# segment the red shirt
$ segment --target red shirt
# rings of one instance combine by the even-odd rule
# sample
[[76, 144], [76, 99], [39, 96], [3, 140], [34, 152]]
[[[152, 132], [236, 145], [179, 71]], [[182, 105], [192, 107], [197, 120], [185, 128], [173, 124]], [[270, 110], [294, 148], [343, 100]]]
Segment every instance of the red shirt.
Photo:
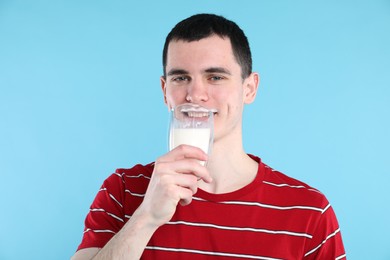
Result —
[[[252, 156], [259, 164], [257, 176], [252, 183], [234, 192], [223, 194], [212, 194], [199, 189], [190, 205], [178, 206], [173, 218], [155, 232], [144, 251], [141, 259], [264, 259], [346, 259], [340, 231], [335, 214], [326, 197], [317, 190], [301, 182], [272, 169], [263, 163], [259, 158]], [[103, 247], [123, 226], [142, 202], [154, 167], [154, 163], [146, 165], [137, 165], [130, 169], [119, 169], [104, 182], [93, 203], [85, 221], [85, 229], [82, 241], [78, 249], [93, 247]]]

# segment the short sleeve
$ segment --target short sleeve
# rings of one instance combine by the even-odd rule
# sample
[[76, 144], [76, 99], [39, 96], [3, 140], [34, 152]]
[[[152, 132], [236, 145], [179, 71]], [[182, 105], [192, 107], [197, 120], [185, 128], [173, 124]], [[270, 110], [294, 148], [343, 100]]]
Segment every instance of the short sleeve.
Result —
[[86, 217], [84, 231], [81, 243], [77, 250], [92, 247], [103, 247], [123, 226], [126, 220], [123, 208], [124, 200], [124, 182], [121, 174], [115, 173], [106, 179], [97, 194], [90, 208], [90, 210]]
[[318, 220], [311, 241], [306, 248], [306, 252], [304, 258], [305, 260], [318, 259], [346, 259], [346, 256], [341, 234], [339, 225], [333, 209], [329, 203], [327, 207], [326, 207]]

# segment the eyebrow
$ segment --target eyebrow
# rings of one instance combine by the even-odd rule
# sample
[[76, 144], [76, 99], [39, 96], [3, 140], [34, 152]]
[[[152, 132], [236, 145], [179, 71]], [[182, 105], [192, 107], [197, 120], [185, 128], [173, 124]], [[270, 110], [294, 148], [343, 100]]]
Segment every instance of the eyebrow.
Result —
[[188, 74], [189, 74], [189, 72], [183, 69], [171, 69], [167, 74], [167, 76], [179, 75]]
[[228, 69], [221, 67], [212, 67], [205, 70], [206, 73], [221, 73], [229, 75], [231, 75], [231, 73]]
[[[211, 67], [209, 68], [204, 70], [204, 72], [209, 73], [221, 73], [229, 75], [231, 75], [231, 73], [228, 69], [221, 67]], [[180, 75], [188, 74], [190, 73], [186, 70], [182, 69], [171, 69], [167, 74], [167, 76]]]

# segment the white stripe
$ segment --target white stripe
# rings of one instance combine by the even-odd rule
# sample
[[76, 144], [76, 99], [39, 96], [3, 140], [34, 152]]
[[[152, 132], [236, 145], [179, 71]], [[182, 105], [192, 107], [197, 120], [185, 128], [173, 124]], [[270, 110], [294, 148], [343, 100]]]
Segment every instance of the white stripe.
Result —
[[108, 215], [122, 222], [123, 222], [125, 221], [121, 218], [111, 213], [107, 212], [106, 212]]
[[134, 193], [129, 190], [126, 189], [125, 192], [126, 192], [132, 195], [132, 196], [143, 197], [146, 195], [144, 194], [140, 194]]
[[263, 181], [263, 183], [274, 186], [279, 187], [283, 187], [298, 188], [308, 188], [306, 187], [301, 185], [299, 186], [295, 186], [287, 184], [278, 184], [266, 181]]
[[[263, 183], [278, 187], [282, 187], [299, 188], [304, 188], [306, 189], [307, 187], [300, 185], [302, 186], [295, 186], [287, 184], [278, 184], [266, 181], [263, 181]], [[330, 206], [330, 204], [328, 204], [325, 208], [320, 211], [322, 211], [322, 215]], [[318, 193], [322, 194], [322, 193], [314, 189], [308, 189], [306, 190], [313, 191], [314, 191]]]
[[[238, 205], [255, 206], [267, 208], [269, 208], [281, 210], [288, 210], [297, 209], [320, 211], [322, 214], [323, 210], [322, 208], [307, 206], [293, 205], [295, 206], [278, 206], [260, 203], [258, 202], [254, 202], [236, 201], [224, 201], [218, 203], [225, 204]], [[207, 202], [207, 201], [201, 198], [197, 197], [193, 197], [193, 200], [195, 200]]]
[[86, 233], [90, 231], [97, 233], [111, 233], [115, 234], [117, 233], [111, 230], [94, 230], [89, 228], [85, 230], [84, 233]]
[[311, 254], [317, 250], [324, 244], [326, 243], [329, 238], [330, 240], [330, 238], [335, 236], [339, 231], [340, 233], [340, 231], [339, 227], [336, 231], [326, 237], [326, 239], [319, 245], [315, 248], [310, 251], [303, 256], [305, 257]]
[[136, 176], [124, 175], [128, 178], [138, 178], [143, 177], [147, 179], [151, 179], [151, 178], [143, 174], [140, 174]]
[[278, 171], [274, 169], [267, 165], [264, 166], [269, 169], [273, 172], [278, 172]]
[[322, 194], [321, 192], [313, 188], [305, 187], [307, 186], [300, 185], [294, 186], [296, 185], [282, 184], [278, 184], [266, 181], [263, 181], [263, 183], [274, 186], [278, 187], [282, 187], [299, 188], [303, 188], [310, 191], [316, 192], [320, 194]]
[[293, 186], [295, 185], [283, 184], [278, 184], [266, 181], [263, 181], [263, 183], [274, 186], [278, 187], [282, 187], [299, 188], [303, 188], [310, 191], [316, 192], [320, 194], [322, 194], [321, 192], [315, 189], [311, 188], [301, 185]]
[[117, 176], [120, 178], [121, 178], [122, 182], [125, 183], [125, 179], [124, 181], [123, 175], [126, 173], [122, 173], [120, 174], [116, 172], [113, 174]]
[[193, 196], [193, 198], [191, 199], [204, 202], [209, 202], [204, 199], [197, 197]]
[[344, 254], [340, 256], [335, 259], [335, 260], [339, 260], [346, 257], [346, 254]]
[[308, 190], [316, 192], [323, 195], [321, 192], [313, 188], [312, 188], [308, 189]]
[[315, 207], [307, 206], [293, 205], [295, 206], [278, 206], [266, 204], [255, 202], [247, 202], [233, 201], [230, 201], [226, 202], [220, 202], [224, 204], [242, 205], [253, 206], [257, 206], [267, 208], [269, 208], [281, 210], [291, 210], [295, 209], [312, 210], [322, 212], [323, 210], [323, 209]]
[[271, 260], [282, 260], [278, 258], [273, 258], [260, 256], [252, 255], [241, 254], [229, 253], [217, 252], [198, 250], [190, 249], [174, 248], [170, 248], [154, 246], [146, 246], [146, 249], [153, 250], [157, 250], [175, 252], [180, 252], [191, 253], [207, 255], [219, 256], [232, 257], [237, 257], [250, 259]]
[[323, 210], [322, 215], [325, 211], [326, 213], [326, 210], [330, 208], [331, 205], [329, 203]]
[[109, 196], [122, 208], [123, 208], [122, 204], [110, 193], [109, 192]]
[[123, 222], [125, 221], [121, 218], [113, 214], [108, 212], [105, 210], [101, 208], [91, 208], [90, 211], [95, 212], [104, 212], [110, 216], [122, 222]]
[[197, 223], [181, 221], [177, 221], [173, 222], [169, 222], [166, 224], [171, 224], [176, 225], [181, 224], [190, 226], [207, 227], [225, 230], [243, 231], [247, 231], [263, 233], [276, 234], [281, 234], [294, 236], [312, 238], [312, 235], [304, 233], [300, 233], [287, 231], [279, 230], [271, 230], [255, 228], [241, 227], [232, 227], [216, 225], [212, 224], [202, 223]]
[[[123, 208], [122, 204], [110, 193], [108, 191], [109, 196], [117, 203], [118, 203], [119, 206]], [[105, 188], [101, 188], [99, 191], [99, 192], [102, 191], [107, 191], [107, 189]]]
[[91, 208], [90, 211], [96, 212], [100, 211], [98, 212], [105, 212], [105, 210], [104, 209], [96, 208]]

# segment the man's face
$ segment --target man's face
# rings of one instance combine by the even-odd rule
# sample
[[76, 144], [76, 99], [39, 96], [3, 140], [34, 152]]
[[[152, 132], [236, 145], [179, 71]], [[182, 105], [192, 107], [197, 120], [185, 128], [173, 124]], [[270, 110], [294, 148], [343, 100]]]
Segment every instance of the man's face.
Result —
[[254, 99], [256, 93], [258, 80], [257, 74], [251, 74], [245, 81], [241, 77], [241, 68], [235, 59], [229, 38], [224, 39], [215, 35], [196, 41], [188, 42], [180, 40], [178, 41], [171, 41], [168, 47], [166, 70], [166, 78], [161, 78], [162, 89], [163, 89], [165, 101], [169, 109], [181, 104], [189, 102], [201, 105], [208, 108], [214, 108], [218, 111], [215, 115], [215, 141], [228, 134], [235, 132], [241, 134], [241, 122], [244, 103], [251, 103]]

